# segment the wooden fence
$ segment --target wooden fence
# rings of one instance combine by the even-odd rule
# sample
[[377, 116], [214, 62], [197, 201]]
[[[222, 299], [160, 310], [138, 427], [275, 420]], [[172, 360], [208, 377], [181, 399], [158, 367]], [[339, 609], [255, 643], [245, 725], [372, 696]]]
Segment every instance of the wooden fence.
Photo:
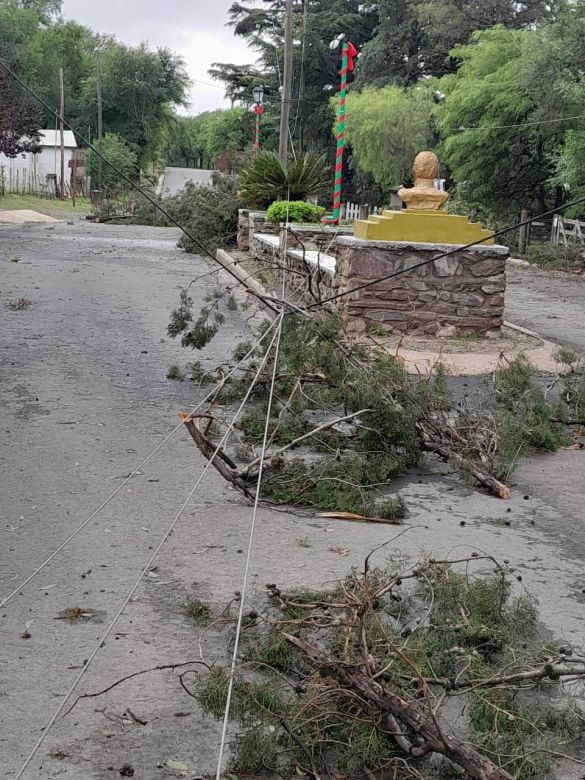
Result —
[[585, 222], [578, 220], [574, 220], [565, 218], [560, 215], [554, 215], [551, 238], [551, 242], [556, 246], [566, 246], [571, 243], [576, 244], [581, 244], [585, 243], [584, 232], [585, 234]]
[[[54, 199], [58, 197], [59, 189], [58, 177], [53, 175], [44, 175], [36, 174], [25, 169], [18, 169], [12, 172], [0, 165], [0, 194], [7, 194], [34, 195]], [[76, 193], [81, 196], [88, 196], [90, 187], [87, 179], [77, 178], [76, 187]], [[64, 189], [66, 197], [71, 197], [71, 180], [66, 176]]]
[[383, 209], [378, 207], [371, 207], [367, 204], [358, 204], [347, 202], [342, 205], [341, 217], [343, 220], [352, 221], [359, 219], [366, 219], [371, 214], [377, 214], [381, 213]]

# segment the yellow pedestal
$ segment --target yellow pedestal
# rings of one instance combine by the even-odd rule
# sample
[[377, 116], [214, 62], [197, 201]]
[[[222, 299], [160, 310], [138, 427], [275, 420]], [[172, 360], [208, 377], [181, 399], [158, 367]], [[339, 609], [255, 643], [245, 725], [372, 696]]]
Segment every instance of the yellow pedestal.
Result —
[[454, 215], [439, 211], [413, 210], [393, 211], [385, 210], [382, 215], [372, 215], [366, 220], [357, 220], [354, 224], [354, 236], [361, 239], [372, 240], [462, 245], [470, 244], [485, 238], [484, 245], [494, 244], [493, 232], [482, 228], [480, 224], [471, 222], [464, 216]]

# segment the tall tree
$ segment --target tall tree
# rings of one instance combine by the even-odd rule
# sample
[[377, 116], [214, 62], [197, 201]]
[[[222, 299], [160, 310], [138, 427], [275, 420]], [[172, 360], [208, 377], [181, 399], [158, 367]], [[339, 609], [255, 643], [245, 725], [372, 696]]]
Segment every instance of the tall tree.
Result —
[[349, 95], [347, 105], [347, 137], [352, 149], [353, 156], [361, 171], [372, 174], [374, 180], [386, 195], [390, 188], [402, 184], [411, 174], [412, 164], [417, 153], [431, 144], [433, 140], [432, 114], [434, 105], [432, 87], [424, 85], [414, 87], [409, 90], [392, 85], [388, 85], [381, 89], [370, 88]]
[[522, 208], [545, 209], [553, 195], [550, 180], [554, 165], [554, 152], [562, 143], [565, 131], [573, 122], [563, 122], [562, 117], [580, 113], [570, 91], [553, 25], [539, 30], [507, 30], [501, 27], [475, 34], [471, 44], [455, 49], [452, 54], [460, 63], [457, 73], [443, 77], [438, 84], [446, 97], [436, 110], [443, 143], [443, 158], [450, 168], [456, 184], [456, 192], [468, 208], [484, 214], [488, 211], [496, 217], [516, 213]]
[[[186, 104], [186, 97], [189, 80], [181, 58], [167, 49], [161, 48], [152, 52], [145, 43], [135, 48], [107, 40], [101, 55], [101, 69], [104, 130], [118, 134], [131, 144], [137, 156], [139, 166], [143, 167], [156, 160], [163, 150], [166, 128], [172, 120], [172, 108]], [[85, 123], [94, 123], [96, 114], [96, 77], [94, 64], [91, 76], [84, 81], [82, 97], [86, 113]]]
[[423, 56], [424, 34], [409, 0], [380, 0], [378, 8], [379, 22], [372, 38], [363, 48], [358, 71], [358, 86], [383, 86], [390, 83], [406, 86], [417, 82], [423, 76], [425, 63]]
[[482, 31], [498, 25], [511, 29], [531, 29], [538, 23], [551, 20], [554, 8], [550, 0], [524, 0], [520, 2], [516, 0], [409, 0], [412, 11], [424, 34], [425, 40], [425, 49], [423, 53], [425, 71], [433, 75], [441, 75], [456, 69], [457, 61], [448, 55], [455, 46], [468, 43], [475, 31]]
[[[291, 131], [300, 146], [326, 146], [329, 139], [331, 119], [328, 96], [338, 90], [339, 78], [336, 62], [332, 61], [329, 52], [329, 42], [344, 32], [358, 48], [370, 38], [377, 21], [377, 5], [357, 0], [306, 0], [293, 6], [294, 47], [293, 62], [293, 97]], [[234, 34], [245, 39], [258, 56], [257, 66], [215, 65], [210, 74], [226, 84], [226, 94], [233, 99], [251, 101], [251, 90], [255, 83], [263, 83], [267, 88], [267, 109], [273, 116], [279, 113], [279, 92], [283, 63], [283, 0], [267, 0], [259, 9], [253, 0], [242, 0], [231, 5], [228, 23], [234, 28]]]

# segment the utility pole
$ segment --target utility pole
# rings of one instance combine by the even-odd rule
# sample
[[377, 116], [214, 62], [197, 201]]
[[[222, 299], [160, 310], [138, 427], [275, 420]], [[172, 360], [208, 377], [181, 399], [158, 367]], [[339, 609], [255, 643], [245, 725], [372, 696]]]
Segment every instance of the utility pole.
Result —
[[103, 169], [103, 112], [102, 103], [101, 80], [101, 72], [100, 53], [98, 49], [96, 53], [96, 79], [97, 101], [97, 123], [98, 145], [98, 190], [101, 194], [102, 189]]
[[65, 197], [65, 156], [64, 133], [64, 74], [62, 66], [59, 70], [60, 96], [60, 139], [61, 153], [60, 176], [60, 197], [62, 201]]
[[293, 21], [292, 8], [293, 0], [286, 0], [285, 5], [284, 38], [284, 63], [282, 92], [280, 125], [279, 148], [279, 156], [283, 165], [286, 165], [288, 154], [289, 124], [292, 93], [292, 74], [293, 52]]

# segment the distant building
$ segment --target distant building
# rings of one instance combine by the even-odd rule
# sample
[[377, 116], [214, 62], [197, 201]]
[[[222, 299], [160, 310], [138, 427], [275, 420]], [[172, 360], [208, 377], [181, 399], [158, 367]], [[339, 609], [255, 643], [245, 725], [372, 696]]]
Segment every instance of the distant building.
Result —
[[[14, 158], [9, 158], [0, 153], [0, 188], [4, 186], [6, 192], [39, 193], [46, 192], [53, 193], [57, 187], [61, 173], [61, 148], [60, 131], [45, 129], [40, 131], [39, 152], [22, 154]], [[71, 173], [70, 163], [77, 148], [75, 137], [73, 131], [64, 131], [64, 144], [65, 180], [68, 186]], [[84, 177], [85, 171], [80, 168], [77, 173], [78, 178]]]

